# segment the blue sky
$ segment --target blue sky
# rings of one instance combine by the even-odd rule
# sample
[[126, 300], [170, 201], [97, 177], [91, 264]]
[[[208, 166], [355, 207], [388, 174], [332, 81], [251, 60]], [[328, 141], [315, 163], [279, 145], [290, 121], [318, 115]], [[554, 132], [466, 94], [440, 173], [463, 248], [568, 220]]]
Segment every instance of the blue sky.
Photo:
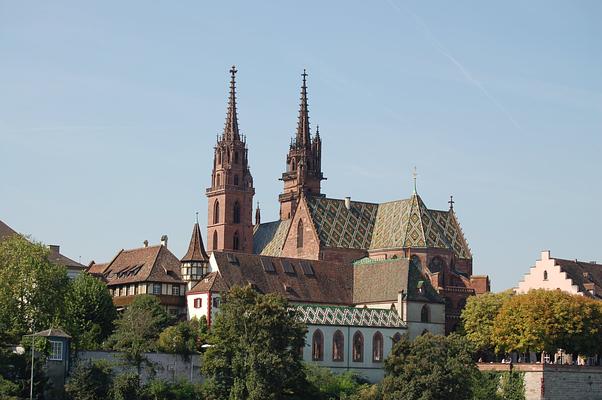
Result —
[[64, 254], [82, 262], [110, 260], [119, 249], [139, 246], [146, 239], [155, 244], [167, 233], [172, 251], [181, 257], [187, 247], [196, 210], [205, 226], [207, 208], [203, 190], [209, 183], [215, 137], [224, 128], [229, 66], [238, 65], [239, 126], [248, 139], [251, 167], [264, 221], [276, 219], [285, 153], [296, 126], [301, 71], [307, 67], [312, 131], [318, 122], [323, 141], [324, 192], [331, 197], [380, 202], [409, 197], [412, 190], [411, 168], [418, 167], [418, 191], [429, 208], [446, 209], [450, 194], [474, 255], [474, 273], [491, 275], [494, 291], [514, 286], [545, 248], [554, 256], [601, 261], [602, 81], [602, 3], [595, 1], [426, 2], [392, 0], [388, 1], [220, 2], [73, 1], [33, 2], [0, 1], [0, 218], [17, 230], [49, 244], [61, 244]]

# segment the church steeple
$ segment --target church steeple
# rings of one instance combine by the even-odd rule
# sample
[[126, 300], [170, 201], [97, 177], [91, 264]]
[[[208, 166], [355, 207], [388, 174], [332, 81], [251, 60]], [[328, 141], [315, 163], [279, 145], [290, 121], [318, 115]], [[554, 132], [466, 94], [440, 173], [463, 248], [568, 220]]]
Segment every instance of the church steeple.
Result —
[[235, 66], [233, 65], [229, 72], [230, 72], [231, 76], [230, 85], [230, 91], [229, 96], [227, 113], [225, 125], [224, 130], [224, 138], [227, 140], [240, 140], [240, 136], [239, 131], [237, 115], [236, 98], [236, 89], [235, 74], [239, 71], [237, 71]]
[[307, 74], [305, 68], [302, 75], [303, 76], [301, 91], [299, 111], [298, 122], [296, 137], [296, 145], [299, 147], [307, 147], [310, 143], [310, 136], [309, 113], [308, 107], [307, 86], [306, 82]]
[[254, 193], [253, 182], [248, 162], [248, 151], [245, 136], [240, 134], [237, 117], [235, 79], [236, 69], [234, 65], [230, 70], [231, 78], [227, 115], [223, 135], [219, 136], [215, 148], [211, 185], [206, 191], [208, 199], [208, 217], [207, 232], [208, 250], [213, 251], [217, 250], [236, 251], [251, 253], [253, 248], [252, 227], [253, 197]]
[[280, 206], [280, 219], [285, 220], [293, 217], [300, 195], [311, 196], [321, 196], [321, 180], [325, 179], [321, 171], [321, 140], [318, 130], [312, 140], [310, 128], [307, 89], [307, 74], [305, 69], [302, 75], [302, 81], [298, 120], [295, 138], [291, 142], [286, 160], [286, 170], [280, 179], [285, 182], [283, 193], [279, 195]]

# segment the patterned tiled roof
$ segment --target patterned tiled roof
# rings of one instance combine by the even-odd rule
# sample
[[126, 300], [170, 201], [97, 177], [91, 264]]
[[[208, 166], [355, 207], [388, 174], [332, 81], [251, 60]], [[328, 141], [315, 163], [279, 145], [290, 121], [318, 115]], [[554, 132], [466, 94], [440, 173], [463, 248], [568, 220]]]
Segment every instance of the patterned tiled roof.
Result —
[[452, 249], [459, 258], [471, 258], [472, 256], [462, 231], [452, 211], [429, 210], [418, 195], [414, 194], [410, 198], [381, 204], [358, 202], [352, 202], [349, 211], [345, 206], [344, 200], [315, 197], [307, 197], [307, 203], [311, 217], [322, 244], [328, 247], [363, 249], [377, 249], [415, 247], [422, 248], [426, 247]]
[[388, 309], [360, 308], [350, 307], [323, 306], [302, 305], [296, 305], [290, 308], [296, 311], [301, 321], [307, 324], [320, 325], [350, 326], [365, 327], [377, 327], [398, 328], [405, 329], [406, 325], [401, 319], [396, 311]]
[[344, 200], [318, 197], [308, 197], [307, 202], [310, 213], [321, 242], [326, 246], [331, 247], [365, 249], [369, 248], [377, 216], [378, 204], [359, 202], [351, 202], [351, 208], [347, 210]]
[[291, 220], [278, 221], [275, 221], [258, 225], [254, 227], [253, 242], [253, 253], [269, 256], [280, 256], [281, 252]]

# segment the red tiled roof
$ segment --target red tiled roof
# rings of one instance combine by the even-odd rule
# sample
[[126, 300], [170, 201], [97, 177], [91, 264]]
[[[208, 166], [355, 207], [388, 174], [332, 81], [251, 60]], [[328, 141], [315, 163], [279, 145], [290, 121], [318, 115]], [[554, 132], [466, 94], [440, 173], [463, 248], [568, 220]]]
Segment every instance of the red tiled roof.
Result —
[[[321, 304], [344, 305], [352, 304], [353, 278], [353, 268], [349, 265], [331, 262], [278, 257], [273, 257], [239, 253], [214, 252], [223, 290], [235, 286], [245, 286], [250, 284], [260, 292], [265, 293], [279, 293], [292, 302], [316, 303]], [[285, 272], [285, 268], [293, 268]]]
[[13, 235], [19, 234], [15, 231], [9, 226], [2, 221], [0, 219], [0, 241], [4, 240]]
[[102, 274], [106, 279], [109, 286], [123, 284], [138, 282], [150, 282], [183, 283], [180, 276], [180, 261], [163, 245], [152, 246], [128, 250], [121, 250], [110, 263], [102, 264], [92, 264], [87, 272], [95, 274]]
[[207, 262], [209, 258], [205, 251], [199, 225], [197, 221], [194, 226], [188, 250], [184, 257], [180, 260], [183, 262], [190, 261]]

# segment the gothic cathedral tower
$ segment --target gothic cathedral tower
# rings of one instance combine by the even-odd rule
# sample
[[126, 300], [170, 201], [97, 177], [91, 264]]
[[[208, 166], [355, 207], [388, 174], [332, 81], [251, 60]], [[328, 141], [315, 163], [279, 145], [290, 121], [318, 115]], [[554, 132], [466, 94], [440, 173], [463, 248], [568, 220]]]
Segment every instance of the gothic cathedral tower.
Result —
[[304, 69], [301, 91], [300, 106], [296, 136], [291, 142], [286, 160], [286, 170], [280, 179], [284, 182], [284, 191], [279, 195], [280, 209], [280, 220], [292, 219], [301, 195], [310, 196], [324, 196], [321, 192], [321, 180], [325, 179], [321, 171], [321, 140], [318, 127], [315, 136], [312, 141], [310, 130], [306, 79], [307, 75]]
[[230, 69], [231, 76], [229, 100], [226, 121], [223, 135], [218, 136], [215, 148], [213, 168], [210, 188], [206, 189], [208, 200], [207, 238], [209, 251], [217, 250], [236, 251], [248, 253], [253, 253], [252, 203], [254, 192], [253, 182], [248, 163], [248, 151], [245, 137], [240, 135], [238, 125], [236, 103], [235, 75], [237, 71], [234, 66]]

